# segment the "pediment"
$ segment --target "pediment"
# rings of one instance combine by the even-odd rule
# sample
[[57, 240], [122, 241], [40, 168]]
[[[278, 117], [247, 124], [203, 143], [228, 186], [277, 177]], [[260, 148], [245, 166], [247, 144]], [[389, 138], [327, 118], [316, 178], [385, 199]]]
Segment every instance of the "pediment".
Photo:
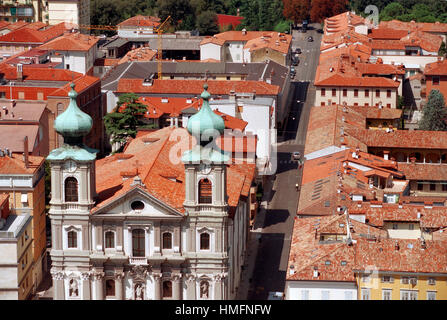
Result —
[[99, 215], [108, 216], [118, 216], [163, 218], [179, 218], [183, 217], [183, 214], [153, 196], [141, 188], [136, 187], [103, 207], [94, 212], [94, 215], [99, 216]]

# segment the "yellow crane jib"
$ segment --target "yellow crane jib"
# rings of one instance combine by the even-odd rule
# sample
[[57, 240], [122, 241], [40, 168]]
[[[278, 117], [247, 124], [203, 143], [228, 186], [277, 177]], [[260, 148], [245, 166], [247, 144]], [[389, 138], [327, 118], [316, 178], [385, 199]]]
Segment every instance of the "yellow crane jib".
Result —
[[171, 18], [171, 16], [168, 16], [163, 23], [161, 23], [158, 27], [154, 28], [154, 31], [156, 31], [158, 35], [158, 48], [157, 52], [158, 68], [158, 79], [162, 79], [162, 37], [163, 29]]

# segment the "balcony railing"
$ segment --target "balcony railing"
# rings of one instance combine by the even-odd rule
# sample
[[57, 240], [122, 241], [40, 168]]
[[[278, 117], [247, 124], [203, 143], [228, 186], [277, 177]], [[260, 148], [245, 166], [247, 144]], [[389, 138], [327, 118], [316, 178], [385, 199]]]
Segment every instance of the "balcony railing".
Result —
[[134, 265], [147, 265], [147, 258], [145, 257], [129, 257], [129, 264]]

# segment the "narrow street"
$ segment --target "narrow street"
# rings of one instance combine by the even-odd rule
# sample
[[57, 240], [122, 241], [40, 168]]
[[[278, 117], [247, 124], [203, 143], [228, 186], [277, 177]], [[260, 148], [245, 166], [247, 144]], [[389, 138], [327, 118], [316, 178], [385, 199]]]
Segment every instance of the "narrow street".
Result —
[[[293, 224], [298, 202], [299, 193], [294, 185], [301, 182], [301, 174], [298, 169], [298, 163], [291, 160], [291, 152], [298, 151], [303, 155], [310, 109], [314, 103], [315, 93], [313, 82], [318, 63], [321, 34], [314, 30], [309, 29], [305, 34], [294, 29], [293, 33], [292, 49], [301, 48], [302, 52], [299, 56], [300, 62], [296, 69], [296, 77], [291, 85], [295, 86], [293, 103], [290, 107], [290, 113], [283, 133], [278, 133], [278, 167], [277, 174], [271, 178], [270, 184], [265, 186], [265, 194], [262, 204], [262, 208], [256, 218], [249, 245], [249, 254], [246, 271], [241, 280], [248, 281], [248, 292], [246, 297], [240, 296], [241, 299], [258, 300], [266, 300], [270, 292], [284, 292], [286, 271]], [[314, 42], [308, 42], [307, 40], [308, 36], [313, 36]]]

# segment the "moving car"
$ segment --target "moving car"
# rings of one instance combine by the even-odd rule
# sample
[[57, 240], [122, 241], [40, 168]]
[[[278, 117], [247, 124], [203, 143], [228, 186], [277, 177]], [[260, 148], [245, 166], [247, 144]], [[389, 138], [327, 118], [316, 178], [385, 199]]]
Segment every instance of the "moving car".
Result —
[[302, 52], [300, 48], [296, 48], [295, 51], [296, 54], [301, 54]]
[[308, 42], [313, 42], [313, 38], [314, 37], [310, 36], [307, 38]]

